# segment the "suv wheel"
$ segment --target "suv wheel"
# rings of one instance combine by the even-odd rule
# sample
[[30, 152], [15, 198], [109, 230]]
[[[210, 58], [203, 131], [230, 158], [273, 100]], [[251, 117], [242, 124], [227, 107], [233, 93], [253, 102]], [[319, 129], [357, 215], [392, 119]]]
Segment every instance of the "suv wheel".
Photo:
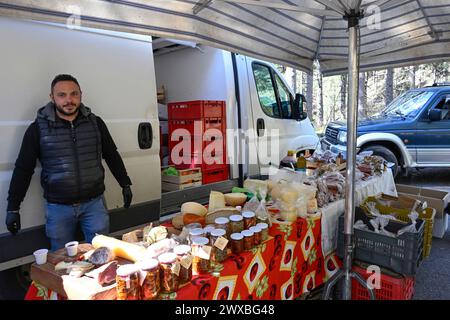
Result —
[[392, 171], [394, 178], [396, 177], [399, 171], [399, 163], [394, 153], [387, 148], [383, 146], [379, 145], [373, 145], [375, 146], [370, 146], [362, 150], [365, 151], [372, 151], [374, 155], [377, 155], [385, 159], [386, 161], [394, 163], [394, 166], [392, 167]]

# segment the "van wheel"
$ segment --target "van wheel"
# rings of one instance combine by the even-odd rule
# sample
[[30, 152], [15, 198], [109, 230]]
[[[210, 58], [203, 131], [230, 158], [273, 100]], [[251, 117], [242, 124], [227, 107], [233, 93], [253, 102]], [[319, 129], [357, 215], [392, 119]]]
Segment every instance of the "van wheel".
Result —
[[394, 166], [392, 167], [392, 171], [394, 178], [396, 177], [399, 171], [399, 162], [395, 155], [392, 151], [385, 147], [380, 145], [374, 145], [366, 148], [361, 151], [372, 151], [374, 156], [375, 155], [379, 156], [385, 159], [386, 161], [394, 163]]

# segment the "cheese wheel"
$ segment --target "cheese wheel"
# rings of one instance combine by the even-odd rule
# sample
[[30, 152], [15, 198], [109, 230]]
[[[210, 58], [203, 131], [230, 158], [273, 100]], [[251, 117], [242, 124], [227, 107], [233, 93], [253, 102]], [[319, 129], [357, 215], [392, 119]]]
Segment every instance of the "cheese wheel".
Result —
[[210, 212], [214, 211], [218, 209], [221, 209], [226, 207], [224, 194], [220, 192], [215, 191], [211, 191], [209, 201], [208, 211]]
[[142, 260], [145, 256], [146, 250], [144, 247], [134, 244], [123, 241], [110, 237], [102, 235], [96, 235], [92, 240], [92, 244], [94, 248], [106, 247], [113, 251], [116, 256], [135, 262]]
[[206, 207], [198, 203], [194, 202], [187, 202], [182, 204], [181, 209], [182, 214], [190, 213], [191, 214], [195, 214], [200, 216], [204, 216], [206, 215], [208, 210], [207, 211]]
[[224, 195], [226, 204], [230, 206], [241, 206], [245, 203], [247, 199], [247, 195], [243, 193], [228, 193]]

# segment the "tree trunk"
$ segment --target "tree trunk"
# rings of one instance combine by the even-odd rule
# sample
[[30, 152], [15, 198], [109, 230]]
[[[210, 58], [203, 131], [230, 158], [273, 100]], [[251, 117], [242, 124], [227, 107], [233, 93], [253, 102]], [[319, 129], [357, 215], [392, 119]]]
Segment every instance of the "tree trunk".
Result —
[[410, 77], [411, 89], [417, 88], [416, 87], [415, 83], [416, 81], [416, 68], [415, 66], [411, 66], [410, 69]]
[[306, 94], [307, 106], [307, 110], [308, 116], [311, 121], [313, 121], [313, 74], [312, 72], [310, 73], [304, 73], [306, 76]]
[[365, 117], [366, 113], [366, 103], [367, 99], [366, 94], [366, 79], [365, 72], [360, 72], [359, 76], [358, 103], [358, 114], [359, 118], [364, 117]]
[[297, 90], [297, 70], [295, 69], [293, 69], [292, 78], [292, 88], [295, 95], [298, 91]]
[[340, 111], [344, 119], [346, 119], [347, 115], [346, 114], [347, 105], [346, 107], [347, 97], [347, 75], [342, 73], [341, 78], [340, 98]]
[[389, 68], [388, 67], [386, 76], [385, 93], [385, 99], [386, 107], [393, 99], [393, 78], [394, 70], [393, 68]]
[[319, 70], [318, 79], [317, 77], [318, 82], [318, 86], [320, 91], [319, 100], [319, 115], [320, 125], [323, 126], [324, 124], [324, 115], [323, 96], [323, 76], [321, 72]]

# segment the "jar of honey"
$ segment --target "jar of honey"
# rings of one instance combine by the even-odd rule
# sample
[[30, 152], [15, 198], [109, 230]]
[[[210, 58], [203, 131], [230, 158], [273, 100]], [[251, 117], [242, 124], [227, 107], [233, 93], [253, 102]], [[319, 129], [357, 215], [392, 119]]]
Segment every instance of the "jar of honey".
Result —
[[248, 229], [247, 230], [251, 227], [256, 225], [256, 216], [254, 212], [248, 211], [244, 211], [242, 214], [244, 221], [244, 229]]
[[250, 250], [253, 248], [254, 244], [254, 235], [253, 231], [249, 230], [245, 230], [240, 233], [243, 235], [244, 239], [244, 250]]
[[244, 250], [244, 236], [240, 233], [234, 233], [230, 235], [231, 243], [231, 249], [233, 254], [241, 254]]

